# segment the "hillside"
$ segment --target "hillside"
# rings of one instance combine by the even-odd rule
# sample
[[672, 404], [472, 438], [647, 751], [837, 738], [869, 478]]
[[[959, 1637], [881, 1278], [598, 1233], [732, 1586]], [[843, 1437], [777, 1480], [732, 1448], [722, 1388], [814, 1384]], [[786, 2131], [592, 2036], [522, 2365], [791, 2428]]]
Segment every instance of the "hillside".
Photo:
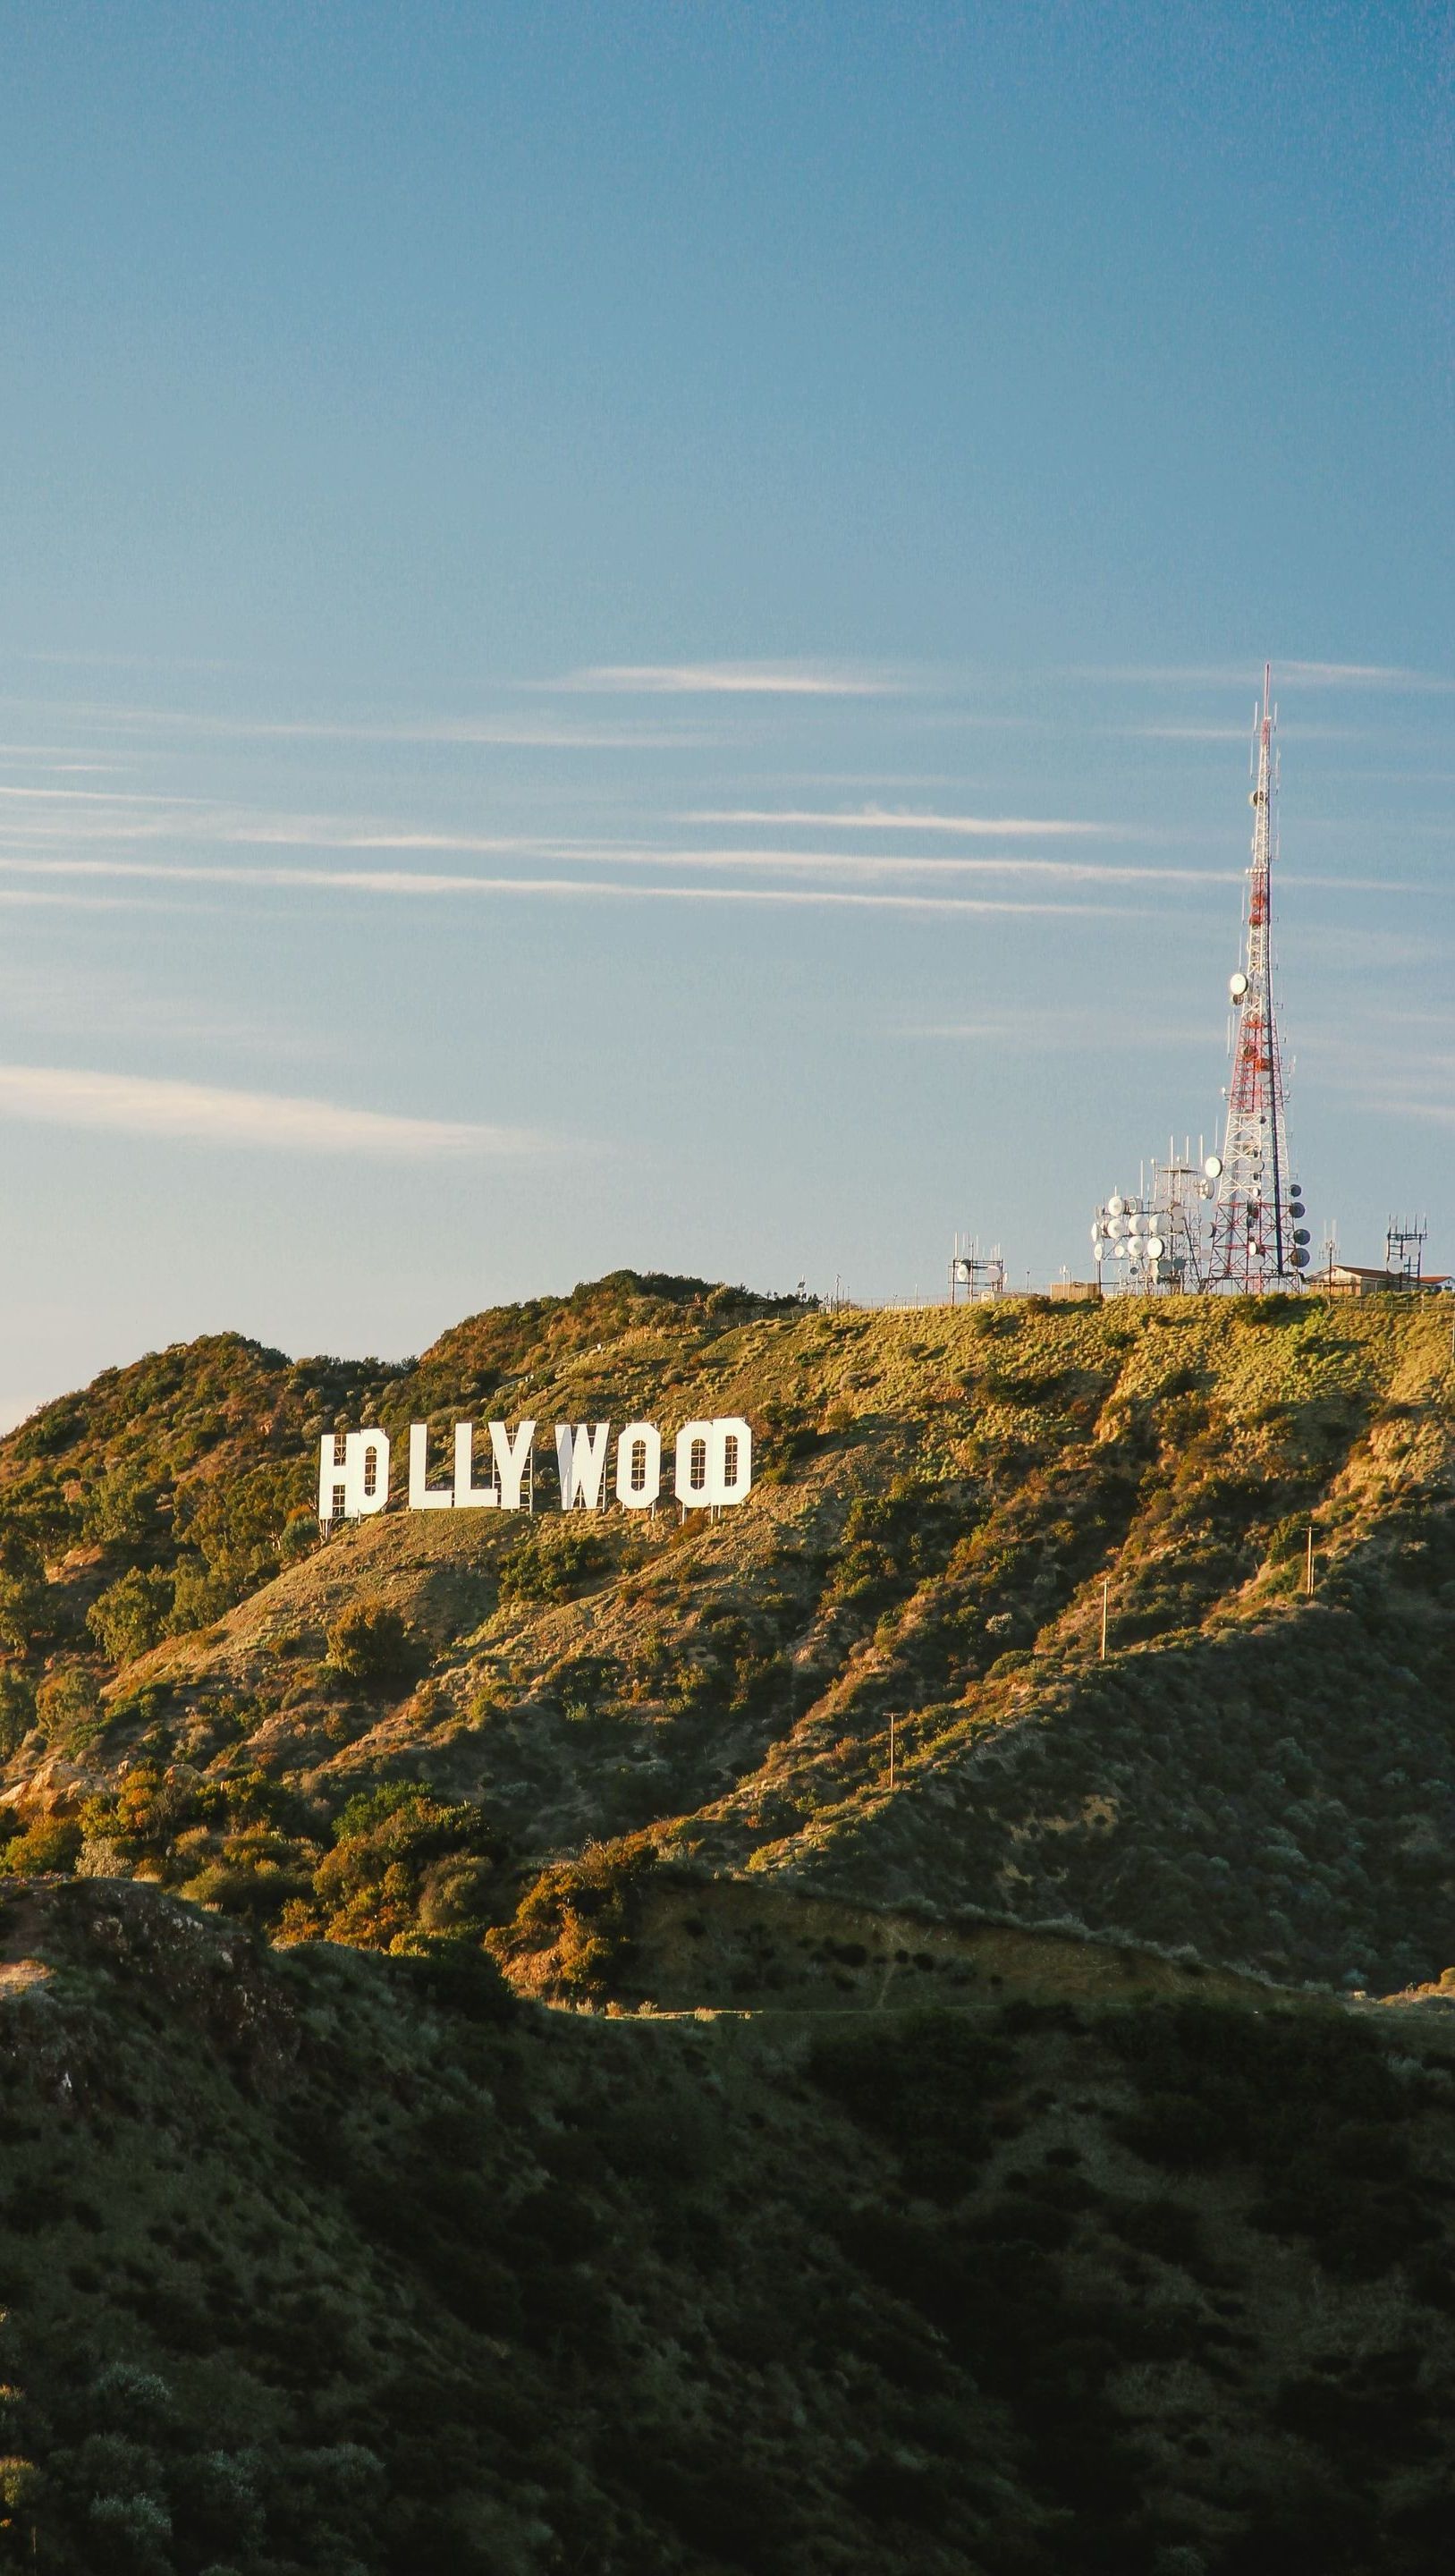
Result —
[[1280, 2003], [1265, 1990], [1095, 1950], [1002, 1931], [980, 2000], [949, 2010], [615, 2018], [518, 2003], [476, 1944], [383, 1959], [316, 1942], [281, 1950], [145, 1885], [56, 1881], [12, 1892], [0, 1915], [0, 2250], [7, 2455], [0, 2467], [0, 2564], [62, 2576], [780, 2576], [1240, 2576], [1436, 2576], [1446, 2565], [1455, 2433], [1455, 2009]]
[[[276, 1935], [387, 1946], [460, 1931], [489, 1941], [519, 1986], [562, 1998], [643, 2000], [661, 1909], [685, 1873], [738, 1928], [701, 1944], [702, 2000], [755, 2000], [793, 1973], [779, 1897], [898, 1912], [928, 1925], [1061, 1923], [1300, 1981], [1385, 1991], [1430, 1979], [1455, 1959], [1455, 1392], [1448, 1312], [1425, 1304], [1188, 1300], [835, 1315], [694, 1282], [619, 1275], [571, 1295], [472, 1317], [409, 1365], [288, 1360], [232, 1336], [161, 1353], [45, 1410], [0, 1444], [0, 1720], [11, 1869], [148, 1877]], [[555, 1420], [744, 1413], [756, 1427], [759, 1481], [748, 1504], [714, 1524], [658, 1517], [390, 1513], [320, 1543], [311, 1505], [322, 1429], [485, 1415]], [[745, 1887], [770, 1908], [750, 1938], [740, 1923]], [[663, 1955], [651, 1971], [687, 2001], [686, 1972]], [[1316, 1595], [1301, 1597], [1308, 1525], [1315, 1527]]]

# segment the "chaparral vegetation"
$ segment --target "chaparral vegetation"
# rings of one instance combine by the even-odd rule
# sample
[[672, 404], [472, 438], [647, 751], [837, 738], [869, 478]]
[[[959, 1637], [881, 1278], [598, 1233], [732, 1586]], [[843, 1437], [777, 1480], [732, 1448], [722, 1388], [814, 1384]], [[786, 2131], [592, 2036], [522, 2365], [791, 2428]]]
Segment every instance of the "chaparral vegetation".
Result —
[[[623, 1273], [564, 1297], [477, 1315], [411, 1363], [299, 1361], [221, 1336], [109, 1373], [0, 1441], [0, 2016], [8, 2460], [0, 2474], [0, 2548], [18, 2566], [209, 2576], [733, 2569], [1242, 2576], [1307, 2564], [1360, 2576], [1444, 2567], [1455, 2366], [1453, 1976], [1455, 1956], [1455, 1388], [1448, 1315], [1429, 1300], [1196, 1299], [839, 1314], [704, 1283]], [[754, 1426], [755, 1491], [732, 1515], [389, 1513], [323, 1537], [314, 1496], [320, 1437], [362, 1421], [686, 1419], [734, 1414]]]

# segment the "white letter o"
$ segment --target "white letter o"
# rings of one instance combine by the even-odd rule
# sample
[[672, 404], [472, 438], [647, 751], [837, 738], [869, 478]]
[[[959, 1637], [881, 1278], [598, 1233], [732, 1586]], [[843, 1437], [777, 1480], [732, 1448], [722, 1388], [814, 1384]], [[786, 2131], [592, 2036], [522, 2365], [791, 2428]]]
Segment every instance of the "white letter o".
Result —
[[618, 1502], [625, 1508], [638, 1510], [653, 1507], [658, 1500], [661, 1484], [661, 1437], [656, 1425], [643, 1421], [628, 1423], [618, 1436], [615, 1489]]

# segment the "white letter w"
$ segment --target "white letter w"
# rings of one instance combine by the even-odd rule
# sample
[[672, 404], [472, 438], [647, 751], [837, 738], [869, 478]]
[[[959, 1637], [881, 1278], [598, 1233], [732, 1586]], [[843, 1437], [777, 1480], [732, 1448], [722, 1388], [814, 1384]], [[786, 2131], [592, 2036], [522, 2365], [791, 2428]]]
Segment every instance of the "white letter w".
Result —
[[578, 1502], [592, 1511], [600, 1506], [610, 1427], [605, 1421], [594, 1426], [557, 1424], [555, 1437], [560, 1477], [561, 1509], [570, 1511]]

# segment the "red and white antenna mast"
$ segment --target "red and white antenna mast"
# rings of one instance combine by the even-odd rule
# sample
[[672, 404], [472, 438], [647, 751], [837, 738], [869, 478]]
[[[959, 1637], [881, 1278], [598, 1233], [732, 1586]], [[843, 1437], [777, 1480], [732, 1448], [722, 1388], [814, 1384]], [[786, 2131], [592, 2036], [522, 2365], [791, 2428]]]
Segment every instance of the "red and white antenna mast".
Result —
[[1272, 985], [1271, 880], [1277, 840], [1274, 812], [1278, 781], [1270, 666], [1265, 666], [1261, 720], [1255, 708], [1257, 732], [1256, 785], [1250, 798], [1254, 815], [1242, 968], [1231, 977], [1230, 993], [1236, 1020], [1221, 1167], [1208, 1166], [1217, 1183], [1208, 1284], [1246, 1292], [1297, 1285], [1309, 1259], [1299, 1186], [1290, 1179], [1282, 1070]]

